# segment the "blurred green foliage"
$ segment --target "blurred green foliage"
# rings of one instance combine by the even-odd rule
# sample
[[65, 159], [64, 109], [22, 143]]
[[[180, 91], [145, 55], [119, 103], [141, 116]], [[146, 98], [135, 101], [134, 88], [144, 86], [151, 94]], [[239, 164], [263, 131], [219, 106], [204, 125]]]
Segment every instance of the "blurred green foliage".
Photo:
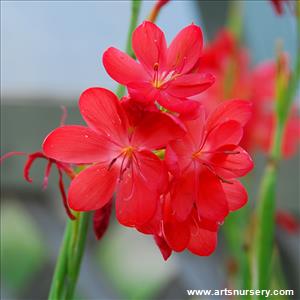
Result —
[[107, 235], [114, 238], [105, 238], [101, 240], [96, 254], [99, 264], [118, 291], [125, 299], [153, 299], [158, 292], [169, 282], [176, 272], [176, 264], [174, 264], [174, 259], [170, 259], [168, 262], [164, 262], [158, 249], [154, 249], [156, 245], [150, 236], [144, 236], [135, 231], [120, 226], [113, 223]]
[[40, 270], [45, 261], [47, 254], [43, 241], [42, 233], [40, 232], [33, 219], [22, 205], [11, 199], [4, 199], [6, 200], [1, 209], [1, 266], [2, 282], [9, 291], [17, 292], [20, 291], [30, 284], [36, 272]]

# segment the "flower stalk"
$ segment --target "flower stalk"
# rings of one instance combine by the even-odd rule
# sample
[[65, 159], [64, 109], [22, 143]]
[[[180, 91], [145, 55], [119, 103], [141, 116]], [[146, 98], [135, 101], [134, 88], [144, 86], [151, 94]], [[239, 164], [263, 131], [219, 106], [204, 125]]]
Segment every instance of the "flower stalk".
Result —
[[68, 220], [66, 229], [60, 252], [55, 270], [49, 295], [48, 299], [73, 299], [74, 294], [79, 272], [81, 262], [83, 253], [85, 247], [85, 243], [87, 232], [89, 220], [89, 213], [76, 213], [76, 220]]
[[149, 21], [154, 23], [156, 20], [163, 6], [164, 6], [171, 0], [157, 0], [154, 6], [149, 15], [148, 19]]
[[71, 234], [71, 230], [72, 226], [70, 220], [68, 220], [63, 239], [56, 264], [49, 293], [48, 298], [49, 300], [62, 299], [62, 291], [64, 287], [67, 268], [68, 247]]
[[65, 299], [73, 299], [74, 294], [79, 273], [80, 267], [85, 246], [86, 239], [90, 215], [89, 213], [78, 213], [77, 218], [75, 222], [71, 222], [72, 230], [72, 235], [69, 243], [68, 256], [73, 258], [68, 261], [67, 272], [67, 281]]

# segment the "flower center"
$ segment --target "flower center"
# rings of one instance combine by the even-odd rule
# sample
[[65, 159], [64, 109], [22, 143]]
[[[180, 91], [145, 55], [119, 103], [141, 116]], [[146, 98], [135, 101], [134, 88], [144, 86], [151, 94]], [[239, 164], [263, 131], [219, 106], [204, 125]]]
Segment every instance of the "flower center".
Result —
[[[125, 169], [130, 165], [132, 158], [134, 154], [134, 147], [130, 146], [128, 146], [123, 148], [122, 148], [119, 154], [114, 158], [112, 160], [109, 165], [108, 169], [110, 169], [115, 163], [118, 159], [122, 157], [121, 166], [120, 165], [121, 170], [123, 170], [123, 169], [125, 165]], [[126, 160], [127, 162], [128, 163], [124, 164]], [[124, 171], [120, 171], [122, 172]]]
[[125, 157], [129, 158], [131, 157], [133, 152], [134, 152], [134, 147], [130, 146], [128, 146], [124, 148], [121, 150], [121, 152]]
[[202, 154], [201, 151], [201, 150], [197, 151], [192, 154], [192, 159], [196, 159], [200, 158]]
[[157, 61], [153, 66], [154, 73], [152, 81], [152, 85], [156, 88], [158, 89], [162, 87], [165, 83], [174, 79], [179, 76], [180, 76], [180, 74], [174, 70], [168, 71], [159, 72], [159, 64]]
[[[208, 151], [198, 150], [192, 154], [192, 158], [195, 162], [196, 161], [204, 166], [222, 181], [222, 182], [232, 184], [232, 182], [223, 178], [223, 177], [218, 174], [217, 173], [215, 169], [215, 164], [210, 161], [210, 155], [218, 154], [231, 155], [235, 155], [240, 154], [240, 151], [230, 150], [218, 150]], [[206, 155], [208, 154], [209, 156]]]

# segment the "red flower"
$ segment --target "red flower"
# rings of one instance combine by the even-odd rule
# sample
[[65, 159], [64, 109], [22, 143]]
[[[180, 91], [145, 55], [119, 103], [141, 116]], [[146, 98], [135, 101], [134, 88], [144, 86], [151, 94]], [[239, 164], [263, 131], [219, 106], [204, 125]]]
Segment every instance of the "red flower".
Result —
[[172, 200], [168, 192], [162, 196], [160, 204], [153, 218], [147, 223], [137, 229], [143, 233], [148, 234], [153, 234], [155, 240], [165, 260], [167, 260], [173, 251], [180, 252], [186, 249], [197, 255], [204, 256], [208, 256], [215, 250], [217, 243], [217, 233], [219, 225], [215, 222], [201, 218], [200, 219], [196, 209], [192, 207], [192, 210], [185, 220], [178, 220], [175, 215], [172, 206]]
[[[249, 75], [249, 79], [248, 88], [251, 93], [249, 93], [249, 99], [253, 104], [253, 115], [245, 129], [245, 134], [241, 144], [247, 149], [254, 150], [258, 148], [267, 153], [269, 153], [274, 135], [276, 122], [275, 111], [275, 106], [276, 68], [275, 62], [269, 61], [259, 64]], [[299, 146], [300, 134], [300, 120], [297, 107], [294, 104], [287, 121], [282, 143], [282, 153], [285, 158], [290, 157], [295, 154]], [[283, 66], [286, 77], [288, 80], [289, 74], [288, 63], [284, 57], [285, 62]]]
[[196, 209], [193, 208], [187, 218], [183, 221], [178, 221], [172, 212], [172, 201], [167, 195], [164, 209], [164, 213], [162, 225], [163, 236], [169, 248], [176, 252], [180, 252], [187, 249], [194, 254], [201, 256], [207, 256], [211, 255], [214, 251], [217, 245], [217, 235], [218, 225], [215, 223], [204, 219], [200, 219]]
[[247, 193], [243, 186], [236, 178], [245, 175], [252, 169], [253, 165], [251, 158], [239, 145], [243, 132], [243, 128], [251, 116], [251, 103], [240, 100], [234, 100], [221, 105], [206, 119], [203, 110], [198, 119], [191, 121], [186, 121], [187, 133], [183, 138], [171, 141], [167, 147], [166, 154], [166, 162], [169, 169], [172, 173], [169, 187], [161, 197], [156, 212], [148, 222], [136, 228], [141, 232], [154, 235], [155, 240], [165, 260], [170, 256], [172, 251], [180, 252], [186, 249], [197, 255], [204, 256], [212, 254], [217, 244], [217, 233], [219, 226], [230, 211], [234, 211], [242, 207], [247, 201]]
[[66, 163], [75, 163], [92, 164], [72, 180], [68, 195], [68, 203], [72, 209], [80, 211], [96, 210], [104, 206], [111, 199], [113, 192], [117, 189], [116, 204], [116, 212], [118, 220], [126, 226], [136, 226], [147, 222], [155, 212], [159, 196], [165, 184], [166, 176], [166, 171], [161, 160], [150, 151], [163, 147], [169, 141], [182, 135], [184, 131], [180, 125], [176, 124], [170, 116], [161, 112], [149, 112], [140, 123], [134, 127], [130, 126], [128, 118], [121, 104], [113, 93], [101, 88], [90, 88], [81, 95], [79, 102], [80, 111], [88, 126], [64, 126], [56, 129], [45, 138], [43, 149], [47, 156]]
[[[199, 64], [201, 69], [211, 73], [216, 77], [216, 81], [214, 85], [204, 92], [196, 96], [192, 97], [192, 99], [200, 101], [204, 105], [207, 112], [210, 113], [221, 103], [228, 99], [243, 99], [248, 100], [249, 94], [249, 59], [248, 54], [244, 48], [238, 47], [239, 46], [231, 32], [225, 29], [222, 29], [213, 41], [205, 47], [204, 52]], [[259, 84], [260, 88], [264, 84]]]
[[166, 152], [166, 162], [170, 170], [175, 175], [170, 188], [171, 200], [171, 204], [174, 214], [178, 221], [183, 221], [187, 219], [196, 204], [200, 219], [209, 220], [215, 222], [222, 222], [229, 212], [240, 208], [247, 202], [247, 194], [243, 186], [235, 178], [246, 175], [253, 167], [253, 163], [247, 152], [238, 145], [243, 135], [243, 127], [249, 119], [251, 115], [251, 102], [238, 100], [222, 103], [206, 120], [203, 110], [201, 115], [198, 119], [185, 122], [188, 131], [184, 138], [169, 142]]
[[[71, 167], [67, 164], [57, 161], [48, 157], [41, 152], [35, 152], [28, 155], [28, 158], [24, 166], [24, 179], [30, 183], [32, 182], [30, 175], [30, 169], [35, 160], [39, 158], [46, 159], [47, 163], [43, 183], [43, 189], [46, 189], [48, 185], [48, 180], [50, 173], [53, 163], [56, 167], [59, 175], [59, 187], [63, 201], [66, 212], [71, 219], [75, 218], [72, 213], [67, 203], [67, 199], [64, 186], [63, 177], [63, 172], [69, 176], [69, 178], [74, 178], [75, 174]], [[23, 152], [10, 152], [2, 156], [0, 161], [1, 163], [7, 158], [17, 155], [27, 155], [27, 154]]]
[[197, 66], [202, 51], [203, 39], [201, 29], [195, 25], [188, 26], [179, 32], [168, 48], [166, 42], [164, 34], [161, 29], [151, 22], [146, 21], [135, 29], [132, 38], [132, 46], [139, 63], [126, 54], [115, 48], [110, 48], [103, 54], [103, 63], [106, 70], [113, 79], [122, 84], [127, 86], [130, 96], [135, 99], [142, 102], [152, 102], [156, 101], [162, 106], [171, 111], [182, 113], [189, 113], [198, 108], [199, 104], [195, 101], [186, 99], [189, 97], [200, 93], [205, 90], [213, 84], [214, 78], [211, 74], [205, 73], [200, 73]]
[[[272, 143], [275, 126], [275, 105], [276, 73], [276, 64], [272, 61], [264, 62], [256, 66], [252, 70], [249, 66], [249, 56], [246, 50], [238, 45], [230, 32], [222, 30], [212, 42], [206, 48], [200, 62], [200, 68], [216, 76], [216, 83], [206, 91], [192, 98], [203, 104], [208, 113], [212, 112], [219, 104], [233, 98], [245, 99], [252, 102], [253, 106], [253, 113], [251, 118], [244, 129], [244, 135], [241, 144], [247, 151], [261, 150], [268, 152]], [[298, 109], [294, 106], [287, 124], [282, 145], [283, 156], [288, 157], [294, 154], [298, 148], [300, 133]], [[288, 81], [289, 75], [289, 70], [287, 57], [283, 56], [281, 65], [282, 71]]]

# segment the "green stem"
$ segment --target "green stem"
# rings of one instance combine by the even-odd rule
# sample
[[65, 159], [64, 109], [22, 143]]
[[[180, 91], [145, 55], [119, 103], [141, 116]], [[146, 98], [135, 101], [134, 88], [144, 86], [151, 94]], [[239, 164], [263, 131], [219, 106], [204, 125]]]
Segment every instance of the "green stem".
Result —
[[229, 28], [231, 33], [233, 34], [238, 44], [239, 43], [240, 43], [242, 35], [243, 29], [243, 24], [244, 6], [242, 1], [231, 0], [230, 2], [229, 0], [229, 9], [227, 19], [227, 28]]
[[68, 261], [67, 270], [67, 281], [65, 299], [73, 299], [74, 294], [78, 277], [85, 245], [89, 220], [89, 213], [80, 213], [77, 220], [73, 224], [72, 236], [70, 240], [69, 239], [68, 257], [73, 259]]
[[254, 287], [257, 289], [266, 289], [269, 285], [271, 267], [271, 260], [273, 247], [274, 229], [275, 200], [275, 192], [277, 173], [276, 163], [269, 163], [266, 168], [261, 185], [260, 199], [257, 211], [256, 238], [254, 252], [254, 260], [253, 281]]
[[[295, 69], [287, 86], [278, 91], [276, 102], [277, 106], [276, 113], [276, 125], [272, 148], [270, 152], [270, 158], [267, 164], [261, 184], [259, 201], [257, 211], [257, 220], [256, 227], [255, 246], [253, 250], [253, 276], [254, 280], [253, 284], [253, 288], [258, 289], [268, 289], [270, 285], [271, 265], [271, 259], [273, 252], [274, 231], [275, 223], [274, 217], [276, 208], [275, 199], [276, 190], [278, 165], [280, 161], [281, 157], [282, 142], [286, 125], [292, 102], [295, 97], [299, 83], [300, 77], [300, 56], [298, 55]], [[298, 50], [300, 50], [300, 26], [299, 28], [300, 19], [298, 16]]]
[[[126, 53], [132, 57], [133, 58], [135, 57], [134, 53], [132, 49], [132, 42], [131, 44], [132, 38], [132, 34], [137, 25], [141, 4], [142, 1], [140, 0], [132, 0], [131, 13], [131, 19], [127, 37], [126, 48]], [[125, 93], [125, 86], [120, 84], [121, 85], [118, 85], [116, 93], [119, 98], [123, 97]]]
[[62, 291], [62, 290], [64, 286], [64, 280], [66, 273], [67, 269], [68, 247], [68, 246], [72, 231], [72, 225], [70, 220], [68, 220], [67, 223], [65, 231], [64, 236], [59, 253], [51, 285], [48, 298], [50, 300], [54, 300], [61, 299]]
[[89, 218], [89, 213], [75, 213], [76, 220], [68, 220], [62, 244], [57, 262], [55, 269], [49, 294], [48, 298], [49, 300], [68, 299], [72, 299], [75, 289], [76, 285], [85, 244], [88, 226]]

